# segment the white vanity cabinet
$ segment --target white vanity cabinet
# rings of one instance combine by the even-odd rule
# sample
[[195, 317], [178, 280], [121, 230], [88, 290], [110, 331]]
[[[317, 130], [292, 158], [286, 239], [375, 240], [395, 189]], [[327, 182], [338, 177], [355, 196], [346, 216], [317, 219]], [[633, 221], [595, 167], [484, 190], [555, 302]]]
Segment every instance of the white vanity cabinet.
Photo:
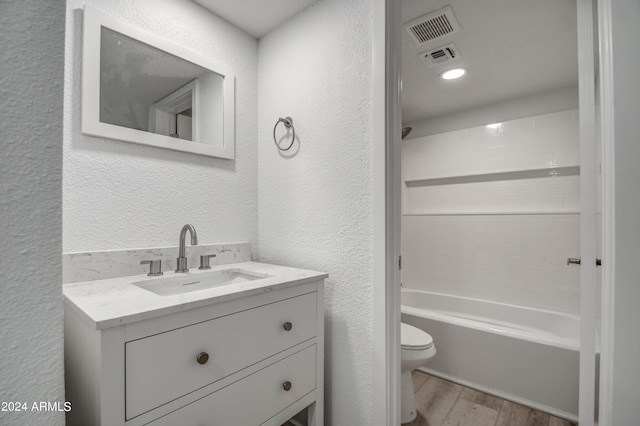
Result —
[[323, 425], [323, 281], [324, 277], [290, 286], [272, 286], [265, 290], [187, 309], [179, 305], [176, 312], [102, 328], [86, 318], [81, 309], [82, 303], [75, 303], [72, 295], [65, 294], [65, 359], [67, 398], [72, 404], [72, 410], [67, 415], [67, 425], [126, 425], [183, 426], [218, 425], [243, 426], [260, 425], [279, 426], [307, 406], [308, 425], [319, 426]]

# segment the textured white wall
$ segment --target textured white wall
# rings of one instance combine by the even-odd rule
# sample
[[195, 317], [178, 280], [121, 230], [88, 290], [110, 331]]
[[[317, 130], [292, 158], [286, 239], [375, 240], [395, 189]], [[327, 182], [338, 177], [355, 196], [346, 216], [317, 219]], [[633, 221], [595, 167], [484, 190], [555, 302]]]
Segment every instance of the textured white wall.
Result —
[[0, 267], [0, 402], [19, 401], [28, 403], [28, 412], [0, 412], [0, 425], [64, 425], [64, 413], [31, 411], [33, 401], [64, 402], [62, 322], [61, 264], [62, 212], [61, 200], [62, 184], [62, 131], [64, 32], [64, 2], [29, 1], [0, 2], [0, 75], [2, 79], [0, 94], [0, 245], [3, 258]]
[[[190, 1], [184, 0], [88, 0], [68, 2], [65, 79], [63, 252], [70, 252], [177, 245], [180, 228], [186, 223], [194, 224], [201, 243], [215, 243], [247, 241], [256, 247], [258, 222], [257, 215], [257, 118], [257, 40]], [[236, 159], [231, 161], [82, 135], [80, 128], [80, 74], [82, 13], [76, 9], [85, 3], [156, 35], [193, 50], [229, 67], [236, 76]]]
[[[403, 284], [407, 287], [579, 314], [579, 268], [565, 266], [566, 258], [580, 256], [579, 175], [483, 181], [483, 175], [500, 172], [512, 172], [511, 177], [518, 177], [522, 171], [552, 167], [574, 167], [579, 165], [579, 143], [577, 109], [501, 122], [495, 129], [483, 126], [406, 140], [402, 145], [403, 180], [443, 179], [446, 184], [403, 187]], [[453, 183], [458, 176], [468, 176], [469, 182]]]
[[[372, 19], [371, 2], [367, 0], [325, 0], [316, 3], [260, 40], [259, 187], [259, 253], [262, 261], [327, 271], [329, 275], [326, 285], [326, 425], [370, 425], [376, 423], [372, 417], [372, 249], [371, 176], [372, 123], [371, 48]], [[292, 149], [296, 154], [280, 154], [274, 145], [271, 132], [277, 119], [289, 115], [293, 118], [298, 141]]]

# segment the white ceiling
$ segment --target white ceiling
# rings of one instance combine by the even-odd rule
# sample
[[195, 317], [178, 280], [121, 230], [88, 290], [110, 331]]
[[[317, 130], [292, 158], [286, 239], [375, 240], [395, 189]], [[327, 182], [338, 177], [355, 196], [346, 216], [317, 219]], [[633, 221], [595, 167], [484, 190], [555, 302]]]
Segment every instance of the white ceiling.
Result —
[[197, 3], [210, 10], [219, 16], [257, 38], [261, 37], [269, 31], [318, 0], [193, 0]]
[[[446, 6], [451, 6], [461, 29], [457, 32], [418, 47], [406, 31], [402, 29], [402, 105], [403, 123], [439, 116], [484, 105], [577, 84], [578, 77], [577, 50], [576, 0], [402, 0], [404, 23]], [[442, 46], [453, 41], [462, 57], [456, 60], [430, 68], [418, 57], [419, 53]], [[459, 80], [443, 81], [438, 77], [442, 70], [459, 65], [468, 69], [468, 74]]]

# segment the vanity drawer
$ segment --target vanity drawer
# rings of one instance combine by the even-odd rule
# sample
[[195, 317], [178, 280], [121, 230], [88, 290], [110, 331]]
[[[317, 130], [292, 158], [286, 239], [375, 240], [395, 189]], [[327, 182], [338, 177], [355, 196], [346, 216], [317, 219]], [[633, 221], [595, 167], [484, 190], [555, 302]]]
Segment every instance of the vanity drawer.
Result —
[[248, 316], [246, 311], [125, 343], [125, 357], [126, 419], [128, 420], [163, 404], [216, 381], [247, 366], [247, 339]]
[[255, 308], [249, 311], [248, 363], [252, 364], [316, 336], [317, 319], [316, 308], [316, 293], [314, 292]]
[[316, 344], [307, 348], [288, 357], [248, 377], [249, 385], [251, 390], [250, 397], [251, 405], [257, 420], [254, 424], [261, 424], [316, 388]]
[[[296, 401], [315, 389], [316, 372], [315, 368], [316, 354], [316, 346], [313, 345], [220, 390], [156, 420], [148, 424], [154, 426], [177, 426], [223, 425], [236, 426], [257, 425], [264, 422]], [[290, 385], [286, 391], [284, 385], [287, 381]]]
[[230, 385], [212, 394], [198, 400], [166, 415], [148, 424], [152, 426], [193, 426], [216, 425], [250, 425], [254, 423], [250, 407], [246, 407], [247, 397], [247, 393], [249, 390], [247, 380], [241, 380]]

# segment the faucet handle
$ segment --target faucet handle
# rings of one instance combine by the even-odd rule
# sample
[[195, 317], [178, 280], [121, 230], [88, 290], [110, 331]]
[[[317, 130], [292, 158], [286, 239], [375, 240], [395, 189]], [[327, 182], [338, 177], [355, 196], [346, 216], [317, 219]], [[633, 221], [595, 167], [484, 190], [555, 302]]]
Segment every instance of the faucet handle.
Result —
[[210, 262], [210, 258], [215, 257], [216, 257], [216, 254], [210, 254], [208, 255], [201, 255], [200, 258], [200, 265], [198, 269], [200, 270], [204, 270], [211, 269], [211, 267], [209, 263]]
[[151, 276], [158, 276], [163, 275], [162, 269], [161, 266], [161, 261], [162, 260], [159, 259], [155, 260], [144, 260], [140, 262], [141, 266], [143, 264], [149, 264], [150, 266], [150, 272], [146, 275]]

